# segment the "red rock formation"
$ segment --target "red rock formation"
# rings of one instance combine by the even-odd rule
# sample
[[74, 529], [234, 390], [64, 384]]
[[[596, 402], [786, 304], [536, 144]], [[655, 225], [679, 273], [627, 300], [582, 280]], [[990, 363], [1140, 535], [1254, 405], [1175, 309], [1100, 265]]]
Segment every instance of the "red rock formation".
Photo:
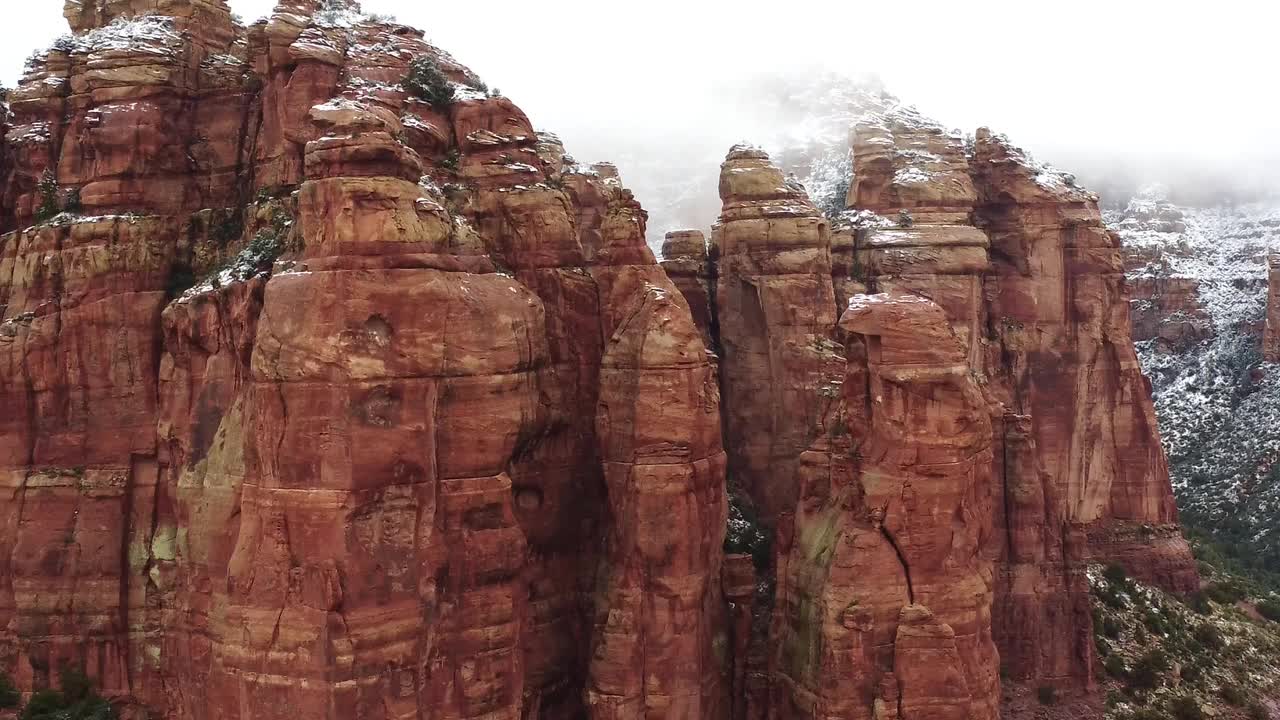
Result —
[[[735, 147], [722, 166], [723, 213], [708, 245], [698, 233], [669, 237], [661, 267], [644, 242], [646, 215], [609, 163], [581, 167], [507, 99], [478, 91], [476, 77], [409, 28], [365, 18], [351, 2], [284, 0], [266, 22], [239, 28], [222, 0], [67, 0], [65, 14], [76, 34], [30, 65], [0, 128], [0, 506], [0, 666], [26, 691], [50, 685], [63, 663], [85, 668], [109, 695], [168, 718], [521, 718], [995, 717], [998, 645], [1013, 677], [1088, 684], [1093, 660], [1083, 563], [1091, 554], [1179, 590], [1196, 581], [1171, 501], [1146, 388], [1133, 357], [1119, 257], [1090, 197], [984, 133], [973, 148], [911, 113], [884, 114], [854, 130], [852, 214], [835, 234], [802, 190], [755, 149]], [[773, 564], [722, 558], [727, 467], [776, 542]], [[422, 101], [399, 87], [412, 58], [431, 58], [455, 93], [452, 103]]]
[[158, 218], [107, 217], [71, 224], [37, 226], [3, 236], [0, 289], [5, 309], [0, 331], [0, 419], [0, 461], [5, 479], [0, 504], [0, 639], [23, 687], [48, 683], [63, 662], [83, 663], [109, 691], [127, 690], [136, 659], [130, 648], [131, 623], [145, 603], [145, 588], [141, 586], [157, 479], [155, 423], [160, 343], [158, 328], [173, 251], [154, 240], [172, 236], [172, 227]]
[[844, 380], [843, 401], [831, 429], [834, 462], [805, 471], [801, 499], [779, 560], [776, 678], [785, 690], [785, 699], [776, 703], [784, 717], [833, 716], [856, 718], [883, 717], [890, 707], [905, 717], [995, 718], [998, 695], [997, 657], [991, 637], [991, 563], [981, 552], [991, 531], [991, 436], [987, 402], [966, 364], [964, 348], [939, 306], [916, 295], [855, 295], [839, 324], [850, 333], [848, 376]]
[[[870, 283], [876, 290], [915, 292], [940, 304], [966, 349], [966, 362], [976, 371], [998, 381], [1007, 371], [1003, 358], [984, 350], [998, 321], [993, 318], [984, 289], [990, 269], [987, 234], [972, 223], [979, 196], [975, 171], [959, 137], [909, 111], [898, 110], [874, 116], [856, 126], [853, 138], [855, 182], [849, 196], [861, 211], [877, 214], [861, 221], [859, 251]], [[1034, 439], [1024, 431], [1031, 417], [1015, 415], [1022, 407], [989, 398], [995, 465], [992, 473], [996, 530], [987, 551], [997, 562], [993, 604], [995, 634], [1006, 674], [1016, 678], [1090, 678], [1091, 635], [1083, 543], [1069, 544], [1070, 526], [1054, 482], [1042, 467]]]
[[[1094, 675], [1086, 564], [1091, 559], [1126, 564], [1136, 575], [1179, 591], [1195, 587], [1194, 563], [1179, 532], [1146, 382], [1138, 368], [1129, 333], [1128, 304], [1114, 238], [1102, 228], [1095, 200], [1066, 177], [1035, 165], [1003, 141], [981, 133], [971, 153], [960, 139], [909, 111], [891, 109], [858, 124], [853, 134], [852, 212], [842, 215], [834, 280], [838, 295], [859, 307], [862, 286], [898, 299], [887, 308], [922, 300], [937, 314], [929, 321], [896, 319], [884, 327], [900, 328], [899, 346], [942, 352], [956, 342], [959, 351], [938, 364], [982, 383], [901, 411], [934, 413], [977, 435], [975, 440], [949, 443], [947, 430], [935, 430], [922, 439], [886, 435], [891, 428], [929, 426], [929, 421], [893, 421], [886, 412], [860, 425], [856, 409], [873, 361], [862, 358], [884, 346], [847, 345], [844, 419], [819, 402], [804, 409], [782, 406], [766, 393], [732, 393], [735, 343], [758, 342], [759, 333], [734, 320], [724, 292], [732, 255], [726, 242], [719, 297], [731, 474], [779, 519], [772, 707], [784, 716], [821, 713], [851, 716], [915, 703], [944, 713], [974, 702], [958, 716], [993, 716], [996, 700], [994, 639], [1009, 677], [1087, 686]], [[960, 451], [975, 474], [938, 487], [974, 493], [959, 500], [919, 480], [907, 481], [914, 509], [923, 501], [964, 509], [967, 555], [932, 564], [897, 537], [909, 521], [881, 513], [898, 494], [890, 477], [939, 477], [932, 463], [955, 470], [939, 449], [915, 450], [921, 441]], [[894, 673], [893, 645], [904, 605], [923, 605], [905, 639], [926, 638], [945, 668], [965, 676], [964, 691], [908, 689]], [[751, 472], [753, 455], [763, 455], [734, 431], [734, 418], [754, 417], [756, 426], [785, 423], [809, 444], [792, 452], [796, 465], [771, 462], [767, 483]], [[788, 279], [804, 276], [806, 256], [775, 241], [776, 223], [740, 227], [739, 243], [755, 249], [750, 261]], [[888, 654], [858, 660], [834, 651], [851, 644], [831, 609], [857, 594], [861, 614], [842, 625], [872, 634], [862, 643]], [[969, 572], [968, 581], [943, 573], [932, 580], [965, 598], [923, 599], [914, 577], [916, 568]], [[807, 366], [769, 353], [772, 386]], [[752, 172], [731, 155], [722, 175], [722, 190]], [[848, 569], [827, 558], [821, 541], [862, 559]], [[933, 378], [913, 359], [895, 388]], [[810, 321], [823, 303], [773, 302]], [[778, 499], [778, 487], [798, 481], [797, 502]], [[863, 677], [858, 686], [829, 686], [829, 677]], [[892, 554], [881, 550], [883, 528], [895, 541]], [[853, 429], [847, 441], [829, 431], [846, 423]], [[880, 436], [903, 459], [876, 448]], [[860, 579], [878, 578], [868, 597]], [[841, 323], [857, 335], [856, 314]], [[738, 198], [726, 194], [726, 218]], [[788, 217], [790, 206], [764, 215]]]
[[767, 696], [752, 696], [751, 692], [763, 685], [767, 693], [767, 684], [747, 676], [749, 666], [761, 667], [763, 663], [746, 661], [751, 650], [754, 620], [752, 607], [757, 591], [757, 575], [752, 556], [743, 554], [725, 554], [722, 573], [722, 582], [725, 598], [729, 607], [729, 633], [731, 640], [731, 708], [730, 717], [737, 719], [751, 717], [753, 712], [758, 713], [767, 706]]
[[[347, 176], [308, 179], [301, 192], [300, 223], [306, 248], [300, 272], [278, 274], [268, 283], [252, 364], [254, 382], [246, 399], [246, 480], [242, 492], [240, 529], [227, 567], [226, 625], [210, 682], [241, 702], [246, 717], [283, 717], [285, 707], [321, 717], [378, 716], [431, 707], [445, 717], [518, 713], [522, 667], [518, 630], [526, 597], [518, 585], [524, 542], [515, 517], [507, 464], [536, 409], [536, 375], [547, 354], [536, 330], [542, 321], [540, 303], [512, 279], [494, 274], [453, 274], [447, 262], [433, 268], [429, 257], [456, 244], [455, 225], [432, 197], [408, 182]], [[354, 205], [350, 226], [329, 214]], [[466, 673], [427, 672], [425, 668], [457, 668], [466, 663]], [[307, 161], [326, 144], [310, 143]], [[404, 248], [427, 251], [406, 257]], [[438, 308], [424, 316], [416, 307]]]
[[[1094, 195], [1075, 187], [1073, 179], [1033, 165], [1004, 139], [981, 131], [976, 142], [974, 174], [981, 201], [977, 214], [991, 238], [993, 261], [985, 288], [994, 335], [988, 373], [1007, 378], [996, 385], [1004, 405], [1030, 415], [1041, 467], [1048, 472], [1068, 522], [1086, 528], [1093, 553], [1100, 558], [1122, 560], [1132, 557], [1131, 526], [1176, 527], [1177, 514], [1152, 406], [1149, 381], [1141, 374], [1130, 334], [1129, 305], [1116, 236], [1104, 229]], [[1195, 588], [1196, 570], [1184, 540], [1158, 546], [1160, 562], [1130, 565], [1132, 573], [1179, 591]]]
[[1263, 356], [1265, 361], [1270, 362], [1280, 361], [1280, 256], [1268, 254], [1268, 280], [1267, 309], [1263, 340]]
[[[474, 77], [414, 31], [298, 0], [247, 31], [233, 27], [222, 0], [174, 0], [165, 4], [71, 1], [66, 12], [80, 36], [33, 67], [15, 95], [15, 120], [6, 136], [3, 202], [25, 228], [47, 200], [46, 170], [68, 215], [0, 239], [0, 343], [5, 432], [0, 460], [8, 476], [0, 500], [0, 602], [0, 665], [26, 689], [47, 685], [63, 662], [85, 667], [109, 693], [179, 718], [388, 717], [574, 717], [641, 705], [672, 716], [720, 717], [728, 713], [720, 571], [724, 481], [716, 375], [684, 302], [644, 244], [644, 214], [607, 164], [581, 169], [539, 141], [518, 107], [464, 87]], [[410, 98], [398, 87], [411, 57], [430, 55], [456, 88], [447, 110]], [[638, 387], [683, 403], [684, 413], [635, 401]], [[209, 276], [161, 314], [185, 276]], [[612, 663], [637, 647], [651, 664]], [[151, 214], [86, 219], [86, 211]], [[635, 611], [635, 627], [612, 621]], [[597, 574], [613, 592], [595, 594]], [[79, 188], [82, 209], [66, 203]]]
[[708, 257], [706, 238], [699, 230], [680, 230], [666, 233], [662, 249], [661, 266], [683, 296], [688, 304], [695, 323], [707, 347], [715, 347], [714, 337], [719, 328], [714, 327], [715, 317], [713, 294], [716, 279], [712, 274], [715, 261]]
[[857, 253], [858, 238], [861, 228], [843, 225], [834, 227], [831, 236], [831, 250], [834, 291], [838, 308], [846, 307], [850, 298], [855, 295], [864, 293], [868, 290], [866, 268]]
[[[4, 237], [0, 290], [5, 296], [2, 388], [7, 438], [0, 460], [9, 477], [0, 514], [6, 517], [0, 613], [15, 670], [25, 687], [47, 684], [64, 662], [84, 666], [110, 694], [145, 693], [157, 658], [146, 609], [154, 603], [148, 573], [159, 471], [156, 432], [161, 341], [160, 318], [168, 288], [208, 238], [208, 229], [182, 215], [236, 196], [234, 182], [203, 183], [229, 166], [234, 177], [243, 118], [234, 98], [213, 89], [225, 80], [224, 64], [208, 61], [212, 52], [226, 52], [233, 33], [229, 10], [223, 2], [171, 3], [179, 17], [134, 18], [127, 3], [68, 4], [68, 14], [79, 34], [33, 63], [11, 99], [15, 117], [6, 142], [13, 149], [2, 201], [20, 228], [63, 209], [73, 214]], [[213, 114], [195, 111], [202, 92], [229, 105]], [[192, 16], [199, 15], [199, 30], [185, 33]]]
[[1088, 550], [1084, 532], [1067, 521], [1064, 504], [1050, 475], [1043, 469], [1029, 415], [992, 412], [995, 435], [995, 533], [989, 550], [995, 557], [996, 577], [992, 611], [994, 636], [999, 650], [1003, 673], [1013, 680], [1076, 685], [1090, 685], [1094, 674], [1092, 618], [1086, 569]]
[[[1151, 346], [1159, 353], [1179, 353], [1212, 335], [1211, 323], [1199, 297], [1200, 285], [1198, 278], [1176, 275], [1169, 261], [1189, 251], [1187, 247], [1161, 241], [1123, 246], [1120, 250], [1127, 277], [1131, 304], [1132, 337], [1136, 341], [1154, 341]], [[1156, 186], [1147, 188], [1132, 199], [1119, 218], [1113, 218], [1108, 224], [1135, 237], [1153, 238], [1168, 233], [1182, 234], [1187, 228], [1182, 211], [1164, 198], [1164, 190]]]
[[855, 125], [852, 138], [854, 179], [849, 191], [850, 206], [875, 215], [863, 223], [856, 252], [869, 286], [879, 292], [910, 292], [927, 296], [943, 308], [967, 350], [969, 361], [978, 367], [978, 343], [983, 319], [981, 277], [987, 266], [987, 237], [970, 222], [976, 196], [961, 138], [909, 111], [881, 115]]
[[[668, 289], [649, 285], [642, 301], [617, 328], [604, 355], [597, 425], [613, 523], [602, 571], [588, 698], [590, 715], [597, 718], [663, 717], [726, 718], [729, 710], [722, 681], [725, 625], [719, 565], [726, 511], [723, 480], [725, 456], [721, 448], [718, 378], [682, 300]], [[722, 659], [712, 651], [717, 642]]]
[[831, 339], [836, 320], [828, 224], [799, 186], [789, 183], [761, 150], [739, 145], [731, 150], [721, 167], [720, 194], [725, 204], [711, 242], [719, 251], [716, 303], [721, 342], [725, 421], [730, 474], [748, 491], [768, 525], [796, 506], [800, 457], [816, 436], [823, 405], [836, 396], [843, 365], [838, 345]]
[[1135, 341], [1154, 340], [1156, 349], [1162, 352], [1179, 352], [1208, 337], [1212, 329], [1209, 319], [1199, 300], [1199, 282], [1193, 278], [1164, 276], [1148, 274], [1129, 278], [1128, 287], [1132, 298], [1131, 307], [1132, 336]]

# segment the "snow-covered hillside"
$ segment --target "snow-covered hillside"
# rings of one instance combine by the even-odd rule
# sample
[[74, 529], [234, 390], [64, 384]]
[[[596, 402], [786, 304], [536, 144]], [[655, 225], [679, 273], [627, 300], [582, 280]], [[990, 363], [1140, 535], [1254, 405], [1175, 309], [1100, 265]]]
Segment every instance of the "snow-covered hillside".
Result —
[[1138, 341], [1139, 357], [1153, 385], [1157, 414], [1184, 520], [1213, 531], [1225, 539], [1256, 542], [1267, 556], [1280, 557], [1280, 392], [1280, 365], [1261, 362], [1261, 333], [1266, 314], [1267, 254], [1280, 250], [1280, 202], [1206, 208], [1179, 208], [1165, 201], [1159, 188], [1141, 192], [1124, 211], [1107, 217], [1134, 259], [1130, 276], [1136, 283], [1145, 278], [1187, 278], [1196, 283], [1198, 304], [1211, 325], [1209, 337], [1187, 347], [1170, 351], [1154, 340]]

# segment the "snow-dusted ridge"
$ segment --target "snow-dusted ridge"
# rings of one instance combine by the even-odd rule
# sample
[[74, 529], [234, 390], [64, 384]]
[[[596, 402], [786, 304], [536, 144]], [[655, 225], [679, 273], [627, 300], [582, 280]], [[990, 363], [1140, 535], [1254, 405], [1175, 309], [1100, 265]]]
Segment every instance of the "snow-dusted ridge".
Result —
[[1213, 331], [1210, 337], [1180, 351], [1162, 350], [1155, 341], [1137, 342], [1139, 358], [1152, 383], [1157, 416], [1180, 506], [1189, 521], [1218, 528], [1234, 538], [1256, 542], [1268, 553], [1280, 552], [1280, 446], [1280, 365], [1263, 363], [1260, 351], [1261, 329], [1266, 313], [1267, 254], [1280, 251], [1280, 202], [1208, 208], [1180, 208], [1166, 201], [1161, 188], [1150, 188], [1138, 194], [1124, 211], [1107, 213], [1106, 219], [1130, 252], [1148, 261], [1128, 273], [1132, 279], [1184, 278], [1198, 286], [1198, 300]]

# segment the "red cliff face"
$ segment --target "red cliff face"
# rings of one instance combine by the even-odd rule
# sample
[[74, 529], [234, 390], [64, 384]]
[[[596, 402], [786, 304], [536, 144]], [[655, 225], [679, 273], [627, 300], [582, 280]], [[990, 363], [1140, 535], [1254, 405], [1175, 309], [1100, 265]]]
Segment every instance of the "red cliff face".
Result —
[[1266, 315], [1263, 340], [1263, 352], [1264, 360], [1271, 362], [1280, 361], [1280, 256], [1272, 254], [1267, 256], [1268, 278], [1268, 289], [1266, 305]]
[[730, 152], [721, 168], [720, 193], [725, 205], [711, 242], [719, 251], [716, 309], [721, 340], [726, 434], [730, 473], [757, 504], [767, 525], [795, 507], [801, 458], [816, 436], [824, 409], [835, 396], [843, 363], [832, 335], [836, 320], [828, 224], [800, 187], [787, 181], [761, 150], [739, 145]]
[[714, 275], [718, 258], [711, 257], [706, 238], [698, 229], [667, 232], [662, 247], [662, 267], [686, 300], [693, 315], [694, 321], [708, 348], [715, 347], [718, 330], [715, 313], [713, 308], [716, 279]]
[[989, 373], [1007, 378], [1000, 390], [1004, 404], [1030, 416], [1041, 467], [1049, 474], [1068, 522], [1087, 532], [1091, 549], [1097, 556], [1122, 562], [1134, 575], [1183, 591], [1197, 586], [1194, 565], [1176, 527], [1176, 512], [1151, 400], [1149, 382], [1142, 374], [1131, 339], [1129, 307], [1117, 237], [1103, 227], [1094, 195], [1075, 187], [1072, 178], [1033, 166], [1005, 140], [980, 131], [975, 148], [975, 175], [983, 199], [976, 215], [991, 238], [993, 262], [985, 283], [992, 318], [999, 319], [991, 352], [1000, 352], [1001, 364], [988, 360]]
[[679, 295], [668, 285], [647, 285], [643, 302], [631, 308], [611, 337], [604, 357], [597, 427], [613, 525], [606, 547], [596, 611], [596, 635], [590, 669], [588, 701], [592, 718], [668, 717], [727, 718], [729, 709], [722, 676], [725, 652], [725, 609], [720, 588], [720, 549], [726, 512], [724, 489], [725, 454], [721, 447], [718, 381], [715, 368]]
[[779, 529], [778, 593], [773, 630], [776, 635], [775, 704], [781, 717], [927, 717], [942, 706], [954, 717], [995, 718], [998, 693], [996, 654], [991, 635], [991, 562], [980, 552], [991, 531], [991, 435], [985, 399], [964, 362], [964, 350], [938, 305], [916, 295], [896, 294], [855, 295], [839, 323], [848, 336], [847, 367], [838, 402], [828, 418], [822, 454], [810, 452], [802, 465], [800, 497], [793, 520]]
[[[1172, 503], [1146, 385], [1134, 360], [1119, 256], [1090, 196], [985, 133], [971, 146], [912, 113], [884, 113], [853, 128], [850, 208], [834, 224], [759, 149], [735, 146], [720, 169], [723, 211], [708, 244], [697, 230], [669, 235], [660, 265], [645, 244], [646, 215], [610, 164], [577, 165], [559, 142], [411, 28], [366, 18], [344, 0], [284, 0], [267, 21], [238, 27], [223, 0], [68, 0], [64, 12], [75, 34], [31, 63], [0, 124], [0, 668], [27, 692], [53, 684], [62, 665], [84, 668], [107, 695], [138, 710], [181, 720], [323, 718], [996, 718], [1000, 677], [1087, 686], [1093, 662], [1085, 562], [1123, 562], [1133, 574], [1182, 590], [1196, 582]], [[409, 94], [400, 84], [416, 59], [430, 59], [452, 101]], [[729, 516], [759, 519], [752, 556], [722, 551]]]
[[[1090, 686], [1093, 678], [1092, 626], [1085, 570], [1087, 562], [1118, 562], [1140, 577], [1183, 592], [1197, 587], [1194, 563], [1180, 534], [1146, 380], [1136, 364], [1117, 242], [1101, 225], [1095, 198], [1058, 173], [1035, 165], [1004, 140], [982, 132], [972, 146], [907, 110], [869, 116], [852, 133], [851, 211], [839, 219], [830, 247], [823, 232], [787, 234], [808, 206], [803, 194], [774, 181], [773, 205], [732, 189], [744, 177], [782, 178], [762, 156], [733, 149], [722, 170], [722, 238], [733, 228], [752, 268], [771, 268], [769, 289], [815, 287], [834, 270], [834, 293], [840, 295], [844, 349], [829, 357], [839, 404], [819, 399], [789, 404], [777, 394], [787, 388], [822, 390], [822, 376], [794, 354], [834, 335], [823, 314], [832, 296], [775, 302], [748, 328], [727, 289], [741, 271], [724, 239], [717, 296], [731, 474], [767, 512], [777, 538], [769, 706], [781, 716], [912, 717], [944, 706], [957, 717], [995, 717], [999, 677], [1067, 686]], [[735, 417], [782, 429], [752, 446], [733, 429]], [[746, 364], [735, 353], [765, 337], [787, 338]], [[755, 226], [738, 221], [742, 206], [762, 208]], [[754, 392], [732, 390], [746, 367]], [[831, 246], [839, 249], [834, 267], [825, 264]], [[911, 653], [930, 658], [923, 671]]]
[[[3, 200], [19, 228], [0, 239], [4, 423], [0, 504], [0, 666], [26, 690], [49, 685], [64, 663], [85, 668], [109, 695], [181, 718], [630, 716], [719, 717], [728, 714], [726, 619], [719, 578], [725, 506], [717, 372], [684, 301], [644, 244], [645, 215], [607, 165], [583, 169], [548, 149], [513, 103], [467, 88], [474, 76], [407, 28], [367, 20], [341, 3], [283, 3], [265, 23], [237, 29], [222, 0], [166, 3], [68, 2], [67, 15], [78, 35], [35, 64], [11, 99], [14, 116], [6, 132]], [[399, 84], [415, 57], [431, 57], [456, 90], [447, 108], [408, 97]]]

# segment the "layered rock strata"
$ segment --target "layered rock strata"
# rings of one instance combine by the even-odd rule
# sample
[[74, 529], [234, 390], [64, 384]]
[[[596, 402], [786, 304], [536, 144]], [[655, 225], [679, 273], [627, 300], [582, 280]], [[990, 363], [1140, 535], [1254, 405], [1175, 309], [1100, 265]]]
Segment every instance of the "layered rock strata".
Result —
[[1107, 218], [1108, 225], [1132, 241], [1121, 248], [1131, 299], [1132, 338], [1137, 342], [1152, 341], [1152, 349], [1161, 354], [1177, 354], [1185, 351], [1213, 335], [1213, 326], [1201, 297], [1201, 283], [1199, 278], [1175, 272], [1173, 267], [1192, 253], [1185, 243], [1174, 247], [1165, 246], [1164, 238], [1177, 238], [1187, 231], [1187, 219], [1181, 209], [1171, 204], [1165, 197], [1167, 190], [1160, 186], [1151, 186], [1141, 190], [1124, 209]]
[[721, 447], [718, 377], [685, 306], [667, 287], [648, 285], [643, 302], [615, 330], [604, 356], [597, 426], [613, 524], [604, 562], [588, 697], [592, 718], [662, 717], [728, 718], [722, 662], [712, 651], [716, 642], [725, 653], [725, 609], [720, 589], [720, 545], [725, 518], [724, 473], [725, 455]]
[[707, 347], [715, 347], [718, 330], [714, 308], [714, 293], [717, 280], [714, 274], [718, 265], [718, 258], [709, 255], [706, 237], [699, 230], [679, 230], [666, 233], [662, 248], [661, 267], [684, 297]]
[[955, 717], [996, 718], [998, 679], [996, 654], [991, 635], [991, 562], [982, 552], [991, 530], [991, 431], [986, 400], [966, 365], [964, 348], [938, 305], [919, 296], [895, 293], [854, 296], [839, 324], [849, 334], [848, 365], [839, 405], [828, 419], [827, 457], [808, 455], [793, 524], [780, 533], [777, 608], [773, 625], [777, 638], [775, 688], [784, 692], [775, 705], [783, 717], [929, 717], [940, 711]]
[[[1194, 563], [1180, 534], [1147, 386], [1133, 351], [1118, 242], [1103, 228], [1094, 198], [1060, 173], [1034, 164], [1006, 141], [982, 131], [973, 146], [908, 111], [873, 116], [854, 128], [850, 211], [838, 219], [837, 242], [795, 230], [809, 205], [758, 152], [734, 148], [722, 169], [718, 317], [723, 354], [730, 473], [776, 521], [777, 558], [770, 707], [790, 717], [822, 714], [858, 717], [910, 706], [963, 708], [957, 716], [994, 717], [998, 700], [996, 675], [1068, 686], [1090, 685], [1094, 674], [1086, 563], [1119, 562], [1136, 575], [1184, 592], [1196, 586]], [[734, 306], [735, 248], [753, 248], [746, 268], [771, 268], [770, 286], [794, 292], [834, 273], [833, 292], [811, 304], [775, 301], [754, 328], [740, 321], [745, 303]], [[840, 286], [846, 347], [831, 354], [826, 376], [786, 352], [834, 338], [821, 313]], [[962, 682], [923, 683], [894, 674], [924, 637]], [[775, 434], [754, 447], [732, 429], [735, 416], [790, 430], [794, 439], [782, 454]], [[838, 407], [820, 398], [788, 404], [787, 387], [823, 389], [822, 377], [842, 400]], [[956, 518], [943, 541], [923, 539], [940, 516]], [[733, 382], [745, 366], [760, 392], [735, 391]], [[758, 224], [738, 223], [742, 207], [759, 208]], [[830, 685], [829, 677], [864, 677], [863, 684]], [[759, 335], [786, 337], [780, 348], [762, 344]], [[850, 259], [830, 266], [831, 246]], [[859, 661], [847, 648], [876, 647]], [[759, 344], [754, 364], [739, 348]], [[889, 347], [901, 370], [880, 358]], [[910, 528], [926, 533], [914, 547]], [[784, 334], [803, 326], [803, 339]]]
[[755, 502], [766, 525], [773, 526], [780, 514], [792, 512], [797, 501], [799, 460], [818, 433], [825, 405], [835, 401], [844, 360], [833, 337], [836, 318], [828, 223], [797, 184], [789, 183], [761, 150], [737, 145], [721, 166], [720, 193], [725, 205], [713, 233], [713, 244], [719, 251], [716, 310], [721, 346], [721, 365], [729, 472]]
[[[474, 76], [406, 27], [367, 19], [348, 3], [283, 2], [267, 21], [236, 27], [222, 0], [68, 2], [74, 37], [33, 65], [13, 97], [14, 119], [6, 134], [3, 201], [20, 229], [2, 239], [3, 364], [5, 493], [0, 494], [0, 665], [25, 691], [50, 685], [63, 664], [84, 668], [110, 696], [179, 718], [414, 717], [727, 717], [726, 632], [719, 574], [725, 507], [717, 375], [685, 301], [644, 244], [645, 215], [609, 165], [581, 168], [538, 137], [512, 102], [471, 89]], [[409, 97], [399, 86], [413, 57], [431, 57], [455, 95], [446, 108]]]
[[1156, 350], [1163, 353], [1181, 352], [1210, 336], [1212, 329], [1211, 323], [1199, 299], [1199, 284], [1195, 279], [1144, 274], [1135, 278], [1130, 276], [1128, 283], [1132, 297], [1132, 335], [1136, 342], [1152, 340]]
[[1128, 564], [1134, 574], [1175, 590], [1195, 589], [1198, 580], [1186, 545], [1175, 530], [1177, 515], [1152, 405], [1149, 381], [1142, 375], [1130, 333], [1129, 306], [1117, 236], [1103, 227], [1095, 196], [1077, 187], [1071, 178], [1036, 166], [1003, 138], [980, 130], [974, 153], [974, 168], [982, 202], [976, 214], [991, 239], [993, 262], [986, 284], [990, 317], [998, 321], [996, 337], [1000, 360], [988, 359], [988, 374], [1008, 378], [996, 386], [1005, 406], [1030, 415], [1041, 466], [1049, 473], [1069, 522], [1086, 530], [1093, 553], [1099, 558], [1123, 560], [1131, 556], [1131, 531], [1138, 526], [1155, 527], [1171, 541], [1154, 544], [1158, 561]]
[[[366, 17], [347, 0], [283, 0], [268, 19], [242, 28], [222, 0], [67, 0], [64, 13], [75, 33], [32, 62], [0, 122], [0, 668], [26, 693], [55, 683], [61, 666], [81, 667], [119, 704], [168, 718], [789, 718], [995, 718], [1000, 678], [1087, 687], [1094, 673], [1085, 563], [1114, 562], [1174, 590], [1195, 587], [1194, 566], [1179, 533], [1146, 385], [1134, 358], [1120, 252], [1089, 194], [985, 131], [969, 143], [911, 112], [882, 108], [853, 127], [847, 210], [831, 221], [757, 148], [735, 146], [721, 167], [722, 213], [708, 243], [697, 230], [668, 235], [660, 265], [644, 242], [647, 217], [611, 164], [578, 165], [554, 135], [536, 133], [524, 113], [410, 28]], [[735, 523], [751, 526], [752, 555], [722, 553], [731, 494]], [[415, 59], [429, 60], [435, 96], [419, 99], [400, 86]]]

